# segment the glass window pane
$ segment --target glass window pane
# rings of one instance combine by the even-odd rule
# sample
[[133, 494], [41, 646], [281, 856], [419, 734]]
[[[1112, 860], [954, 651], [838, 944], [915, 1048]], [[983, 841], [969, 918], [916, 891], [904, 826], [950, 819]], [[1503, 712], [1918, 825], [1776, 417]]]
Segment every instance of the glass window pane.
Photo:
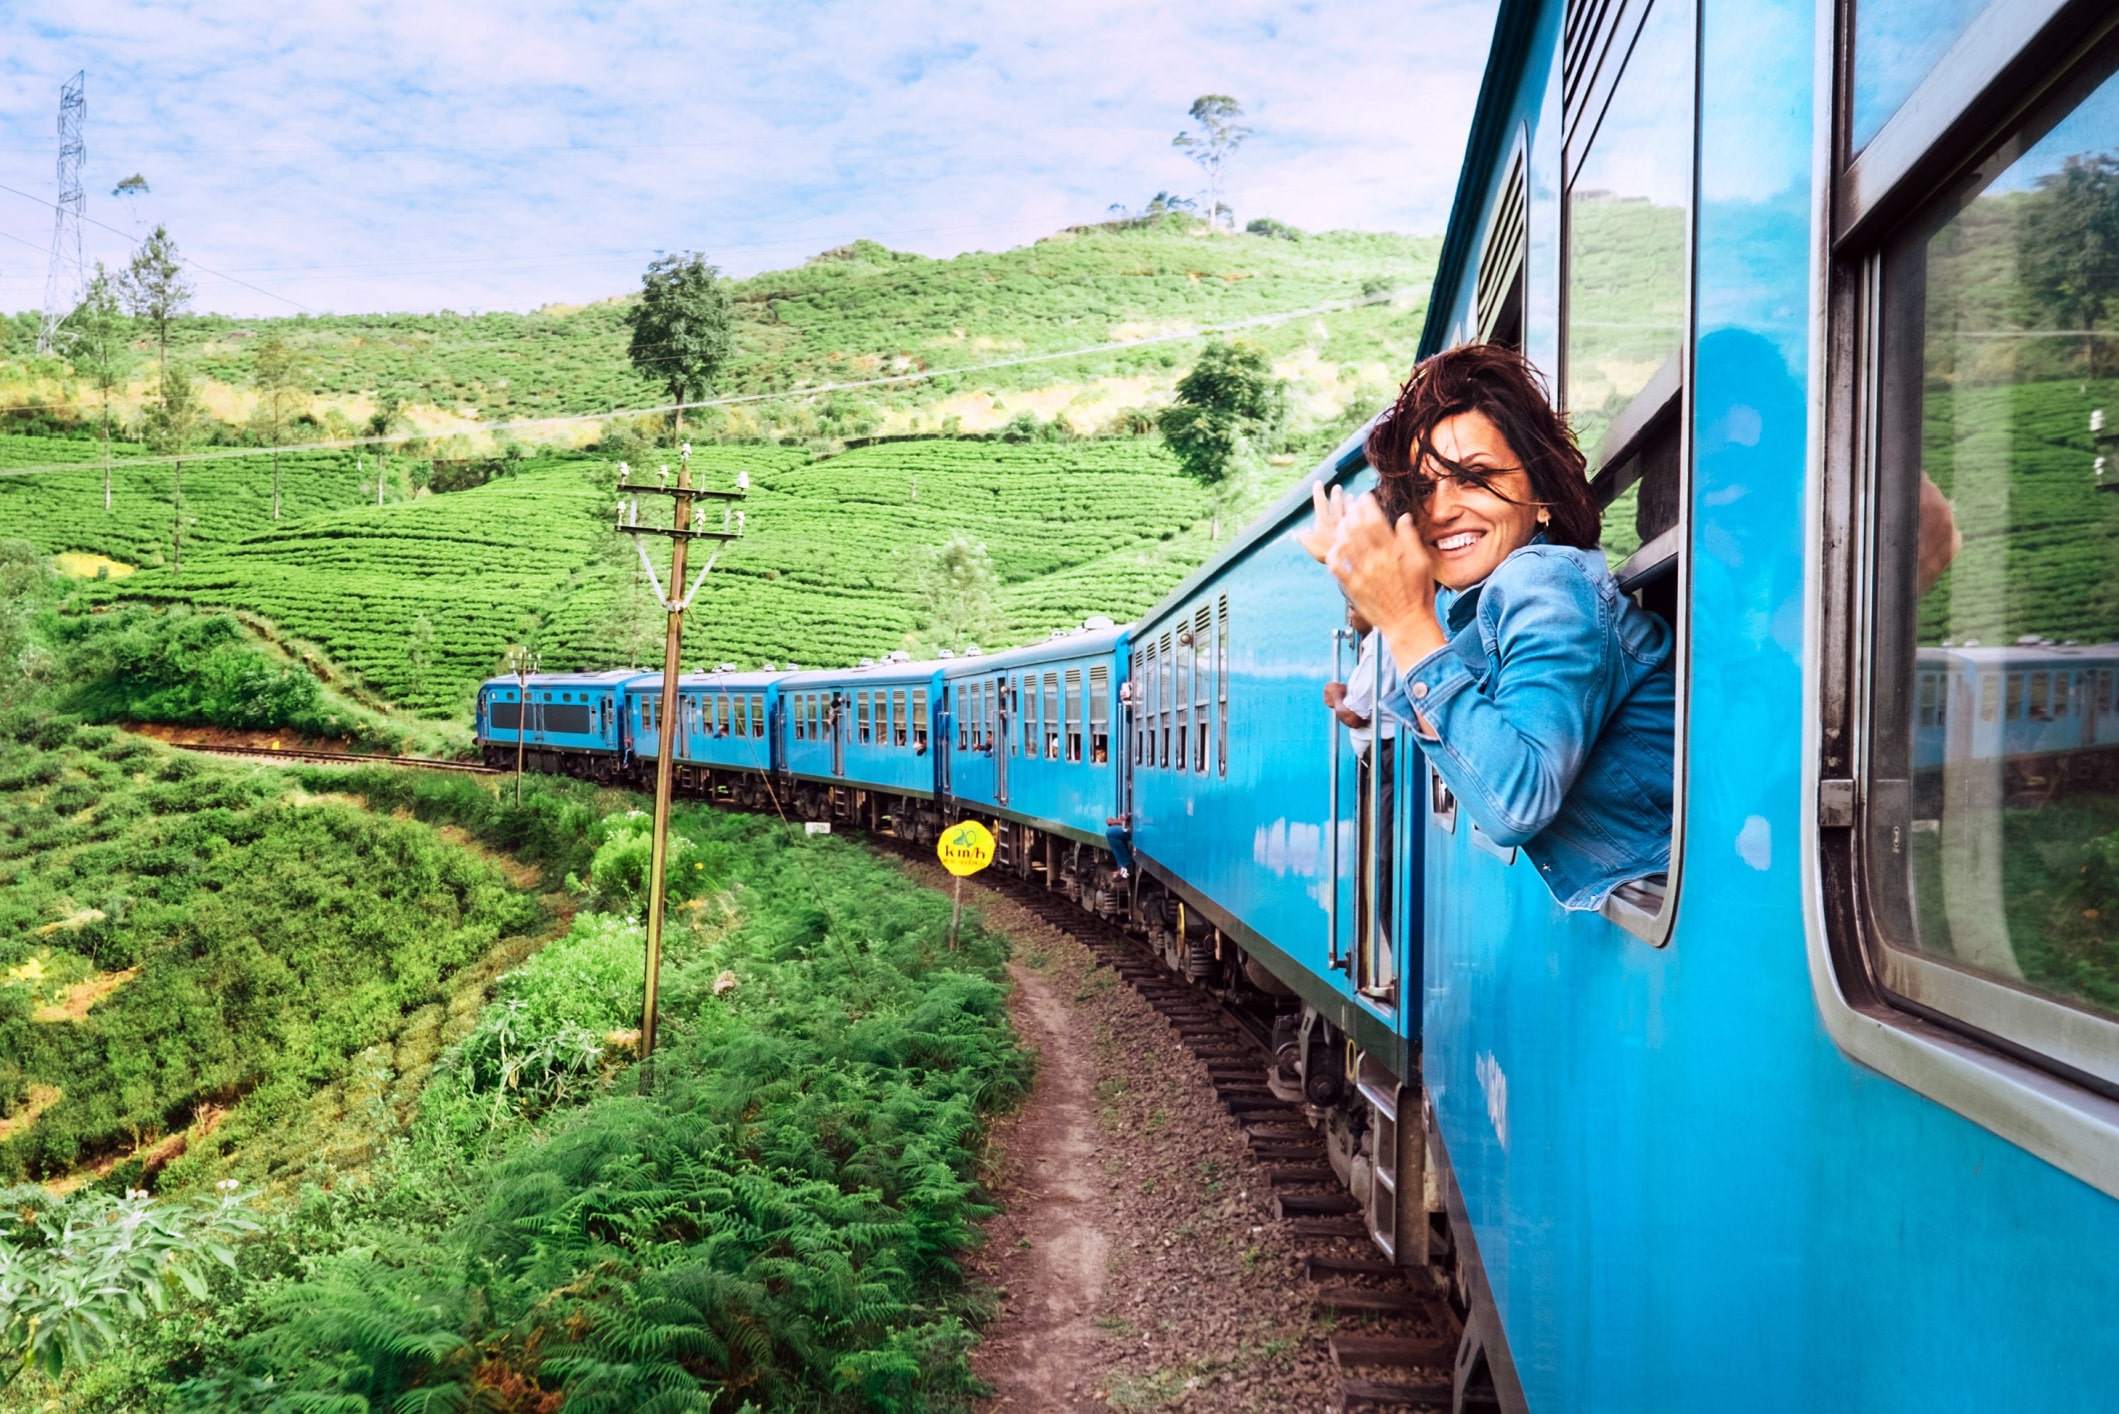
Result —
[[[1870, 856], [1887, 943], [2011, 987], [2119, 1019], [2119, 717], [2099, 709], [2089, 683], [2119, 662], [2119, 497], [2098, 478], [2097, 459], [2119, 449], [2119, 121], [2119, 78], [2107, 78], [2057, 121], [2022, 134], [1886, 255], [1878, 540], [1880, 601]], [[1908, 732], [1903, 724], [1928, 717], [1928, 697], [1907, 687], [1916, 672], [1935, 677], [1934, 727]]]
[[1692, 181], [1694, 26], [1690, 0], [1657, 0], [1642, 28], [1589, 147], [1572, 178], [1567, 210], [1566, 319], [1563, 399], [1584, 450], [1594, 451], [1615, 419], [1679, 354], [1684, 341], [1687, 276], [1686, 231]]
[[1850, 142], [1852, 150], [1859, 153], [1892, 116], [1970, 24], [1988, 8], [1988, 0], [1862, 0], [1855, 8], [1853, 85]]

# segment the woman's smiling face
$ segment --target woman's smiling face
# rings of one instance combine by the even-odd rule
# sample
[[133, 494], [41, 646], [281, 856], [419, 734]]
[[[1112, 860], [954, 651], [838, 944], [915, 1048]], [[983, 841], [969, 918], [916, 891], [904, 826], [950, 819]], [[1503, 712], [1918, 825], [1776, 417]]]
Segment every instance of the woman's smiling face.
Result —
[[1451, 589], [1462, 590], [1482, 582], [1514, 551], [1529, 543], [1538, 530], [1538, 509], [1529, 477], [1498, 428], [1486, 415], [1473, 409], [1435, 423], [1430, 442], [1436, 455], [1485, 481], [1479, 486], [1430, 461], [1419, 469], [1433, 484], [1420, 506], [1418, 529], [1430, 555], [1436, 581]]

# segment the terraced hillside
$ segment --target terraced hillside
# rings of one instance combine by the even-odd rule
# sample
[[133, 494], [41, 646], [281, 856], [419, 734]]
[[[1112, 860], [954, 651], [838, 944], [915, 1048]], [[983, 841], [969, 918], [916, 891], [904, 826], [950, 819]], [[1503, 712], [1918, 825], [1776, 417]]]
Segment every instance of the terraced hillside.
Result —
[[[1012, 641], [1101, 612], [1120, 618], [1137, 613], [1208, 553], [1209, 496], [1152, 441], [1053, 444], [941, 441], [884, 444], [815, 463], [797, 448], [702, 446], [694, 461], [701, 481], [726, 484], [740, 468], [753, 477], [746, 538], [725, 549], [688, 619], [687, 662], [838, 664], [896, 649], [924, 626], [923, 562], [929, 548], [962, 534], [985, 546], [1000, 582], [995, 627]], [[535, 643], [553, 668], [659, 660], [659, 627], [632, 549], [608, 530], [615, 470], [603, 457], [552, 457], [474, 490], [312, 516], [188, 558], [181, 581], [158, 569], [90, 588], [91, 598], [244, 608], [315, 644], [387, 698], [432, 714], [458, 713], [512, 641]]]
[[[859, 241], [796, 267], [735, 282], [736, 353], [718, 382], [721, 394], [753, 395], [910, 373], [942, 372], [1368, 299], [1383, 301], [1262, 326], [1249, 334], [1286, 364], [1303, 397], [1343, 403], [1358, 385], [1384, 378], [1411, 354], [1438, 244], [1434, 238], [1344, 231], [1300, 237], [1207, 234], [1197, 223], [1175, 218], [1145, 226], [1076, 228], [1017, 249], [934, 260]], [[664, 391], [632, 371], [626, 359], [625, 291], [602, 303], [519, 313], [437, 313], [240, 320], [205, 314], [179, 319], [172, 334], [177, 356], [202, 378], [202, 395], [221, 421], [239, 425], [254, 413], [253, 353], [267, 334], [283, 335], [306, 363], [314, 394], [307, 406], [313, 435], [352, 436], [387, 402], [432, 436], [470, 435], [502, 420], [599, 413], [661, 404]], [[1083, 358], [995, 367], [953, 377], [731, 408], [707, 420], [726, 433], [840, 437], [907, 431], [986, 430], [1023, 411], [1098, 427], [1125, 407], [1164, 396], [1192, 354], [1184, 344], [1156, 344]], [[18, 347], [0, 350], [0, 414], [12, 405], [34, 420], [66, 419], [51, 403], [87, 396], [63, 367]], [[133, 422], [149, 389], [144, 372], [122, 402]], [[565, 429], [543, 428], [534, 440], [561, 438]], [[593, 423], [573, 441], [594, 441]]]

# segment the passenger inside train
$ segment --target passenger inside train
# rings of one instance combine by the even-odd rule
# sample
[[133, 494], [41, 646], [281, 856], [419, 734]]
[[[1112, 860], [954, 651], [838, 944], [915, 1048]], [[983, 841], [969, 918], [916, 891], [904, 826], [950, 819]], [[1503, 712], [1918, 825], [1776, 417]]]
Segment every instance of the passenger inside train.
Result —
[[[1370, 819], [1381, 821], [1375, 857], [1386, 862], [1394, 857], [1396, 722], [1386, 713], [1378, 723], [1376, 707], [1379, 686], [1395, 679], [1395, 665], [1381, 637], [1360, 610], [1349, 602], [1346, 621], [1360, 646], [1356, 663], [1348, 682], [1331, 682], [1324, 689], [1324, 703], [1347, 728], [1356, 757], [1358, 841], [1358, 859], [1370, 859]], [[1390, 888], [1393, 869], [1361, 869], [1357, 889], [1357, 932], [1373, 931], [1380, 960], [1379, 977], [1397, 976], [1390, 943], [1392, 915]], [[1379, 733], [1382, 740], [1380, 761], [1372, 759]], [[1370, 810], [1371, 795], [1380, 796], [1380, 809]]]
[[1515, 350], [1477, 343], [1438, 354], [1420, 364], [1369, 436], [1366, 455], [1381, 478], [1380, 494], [1313, 493], [1315, 519], [1303, 542], [1377, 631], [1399, 670], [1386, 686], [1382, 710], [1409, 724], [1430, 762], [1494, 844], [1523, 848], [1561, 905], [1595, 909], [1620, 885], [1667, 872], [1670, 850], [1675, 686], [1671, 627], [1623, 594], [1598, 551], [1599, 519], [1584, 474], [1585, 458], [1533, 372]]

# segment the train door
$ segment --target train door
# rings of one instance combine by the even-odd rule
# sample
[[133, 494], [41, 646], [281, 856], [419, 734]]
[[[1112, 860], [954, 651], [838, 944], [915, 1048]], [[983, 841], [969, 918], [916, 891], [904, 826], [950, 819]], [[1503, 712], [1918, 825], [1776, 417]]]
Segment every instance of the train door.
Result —
[[832, 758], [832, 774], [842, 777], [845, 773], [844, 757], [848, 725], [842, 694], [834, 692], [831, 699], [829, 727], [830, 731]]
[[997, 693], [998, 732], [992, 744], [995, 768], [996, 802], [1005, 806], [1009, 800], [1009, 780], [1008, 763], [1011, 744], [1010, 726], [1013, 719], [1008, 688], [1008, 680], [1004, 677], [989, 683], [988, 690]]

